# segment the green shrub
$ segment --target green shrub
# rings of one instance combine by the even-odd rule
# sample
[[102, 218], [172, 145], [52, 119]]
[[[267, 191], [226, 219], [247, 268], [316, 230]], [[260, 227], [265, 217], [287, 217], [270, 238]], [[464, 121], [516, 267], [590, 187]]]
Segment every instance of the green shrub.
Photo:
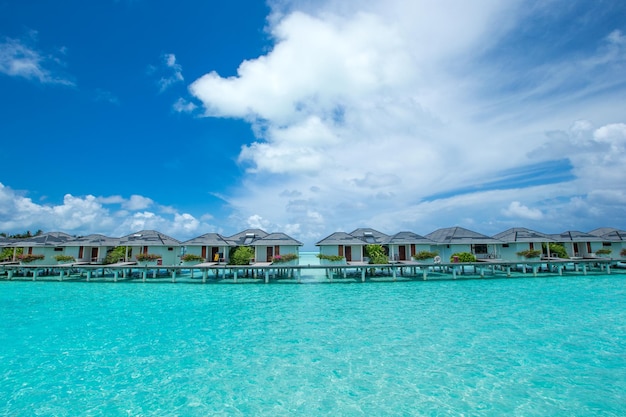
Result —
[[23, 263], [28, 263], [32, 262], [36, 260], [43, 260], [45, 257], [45, 255], [37, 254], [23, 254], [16, 257]]
[[333, 262], [339, 262], [344, 260], [345, 259], [343, 256], [337, 255], [333, 255], [317, 254], [316, 256], [321, 260], [327, 260]]
[[424, 260], [431, 259], [437, 256], [438, 256], [438, 252], [422, 251], [420, 251], [413, 255], [413, 259], [418, 260]]
[[104, 260], [104, 264], [113, 264], [118, 262], [123, 259], [125, 259], [127, 247], [125, 246], [119, 246], [114, 248], [107, 251], [107, 254]]
[[375, 244], [365, 245], [365, 253], [368, 258], [369, 256], [369, 264], [388, 264], [388, 257], [385, 253], [384, 249], [381, 245]]
[[458, 262], [464, 263], [467, 262], [476, 262], [476, 258], [473, 254], [466, 252], [462, 252], [458, 253], [454, 253], [450, 258], [450, 262], [453, 262], [454, 258], [458, 256]]
[[202, 256], [194, 254], [184, 254], [181, 258], [182, 261], [185, 262], [202, 262], [205, 260]]
[[[549, 248], [550, 256], [555, 256], [559, 258], [566, 259], [570, 258], [569, 257], [565, 248], [562, 244], [554, 243], [549, 243]], [[545, 244], [543, 244], [544, 246], [545, 248]]]
[[626, 248], [624, 249], [622, 249], [620, 253], [621, 258], [622, 257], [626, 257]]
[[298, 259], [298, 255], [291, 253], [283, 255], [277, 255], [272, 257], [271, 262], [276, 264], [277, 263], [285, 263]]
[[17, 248], [17, 249], [9, 247], [7, 247], [2, 249], [0, 253], [0, 261], [13, 261], [14, 251], [15, 249], [15, 253], [16, 257], [22, 254], [23, 252], [23, 248]]
[[154, 261], [162, 258], [162, 256], [157, 254], [145, 253], [141, 253], [135, 256], [138, 262]]
[[73, 256], [69, 255], [56, 255], [54, 257], [57, 262], [74, 262], [75, 260], [75, 258]]
[[529, 250], [531, 249], [522, 251], [515, 253], [519, 256], [521, 256], [527, 258], [537, 258], [541, 256], [542, 252], [539, 250]]
[[254, 248], [247, 246], [238, 246], [240, 247], [231, 248], [229, 256], [229, 265], [248, 265], [253, 258], [254, 260]]
[[596, 256], [597, 255], [609, 255], [613, 252], [612, 251], [611, 249], [603, 249], [605, 248], [595, 251]]

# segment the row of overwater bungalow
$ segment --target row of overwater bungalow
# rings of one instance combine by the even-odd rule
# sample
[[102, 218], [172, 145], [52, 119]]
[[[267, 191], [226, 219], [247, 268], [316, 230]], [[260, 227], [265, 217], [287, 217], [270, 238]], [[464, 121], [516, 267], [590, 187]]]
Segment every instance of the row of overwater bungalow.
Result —
[[[416, 254], [423, 251], [436, 252], [443, 262], [448, 262], [453, 254], [463, 252], [471, 253], [479, 260], [524, 261], [521, 251], [534, 250], [542, 251], [544, 257], [551, 258], [549, 243], [561, 244], [571, 259], [596, 258], [599, 251], [614, 259], [623, 259], [626, 248], [626, 231], [613, 228], [600, 228], [589, 232], [569, 231], [558, 234], [546, 234], [524, 228], [513, 228], [490, 237], [461, 227], [452, 227], [437, 230], [424, 236], [408, 231], [388, 235], [370, 228], [359, 228], [350, 233], [336, 232], [316, 243], [321, 255], [344, 257], [346, 262], [367, 262], [365, 247], [371, 244], [381, 245], [387, 254], [390, 263], [408, 261]], [[151, 254], [159, 257], [158, 265], [169, 266], [180, 265], [186, 254], [193, 254], [200, 258], [195, 264], [215, 264], [228, 263], [231, 249], [241, 246], [248, 246], [254, 249], [253, 263], [269, 265], [279, 257], [289, 254], [298, 255], [302, 243], [284, 233], [268, 233], [260, 229], [248, 229], [227, 238], [217, 233], [208, 233], [183, 242], [154, 230], [144, 230], [118, 238], [95, 234], [77, 237], [61, 232], [50, 232], [24, 239], [0, 238], [0, 249], [13, 248], [12, 254], [0, 261], [11, 263], [19, 262], [18, 249], [21, 248], [21, 255], [38, 255], [39, 259], [32, 261], [33, 265], [51, 265], [57, 263], [58, 254], [73, 258], [73, 264], [103, 264], [108, 253], [117, 247], [125, 247], [124, 255], [114, 261], [119, 264], [131, 264], [135, 262], [138, 254]]]

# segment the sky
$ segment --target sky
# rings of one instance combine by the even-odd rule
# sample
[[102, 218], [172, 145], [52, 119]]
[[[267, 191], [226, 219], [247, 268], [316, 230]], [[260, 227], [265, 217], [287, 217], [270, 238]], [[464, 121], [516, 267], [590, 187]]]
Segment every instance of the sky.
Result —
[[443, 227], [461, 226], [490, 236], [516, 226], [549, 233], [605, 227], [626, 228], [626, 3], [617, 1], [541, 0], [497, 0], [379, 1], [361, 0], [181, 1], [135, 0], [64, 1], [0, 0], [0, 232], [61, 231], [74, 235], [96, 233], [115, 237], [151, 228], [183, 241], [212, 231], [228, 236], [249, 228], [286, 233], [310, 247], [333, 232], [368, 227], [390, 234], [408, 230], [423, 235]]

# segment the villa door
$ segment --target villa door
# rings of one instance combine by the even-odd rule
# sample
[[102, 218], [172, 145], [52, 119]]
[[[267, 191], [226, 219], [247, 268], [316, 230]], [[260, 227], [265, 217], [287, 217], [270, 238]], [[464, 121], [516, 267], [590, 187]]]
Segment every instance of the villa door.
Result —
[[352, 261], [351, 246], [345, 246], [345, 255], [346, 261]]
[[269, 246], [266, 249], [266, 261], [269, 262], [270, 262], [273, 256], [273, 247]]
[[92, 247], [91, 252], [91, 261], [98, 261], [98, 257], [99, 249], [96, 247]]
[[402, 245], [398, 247], [399, 253], [399, 260], [402, 261], [406, 261], [406, 246]]

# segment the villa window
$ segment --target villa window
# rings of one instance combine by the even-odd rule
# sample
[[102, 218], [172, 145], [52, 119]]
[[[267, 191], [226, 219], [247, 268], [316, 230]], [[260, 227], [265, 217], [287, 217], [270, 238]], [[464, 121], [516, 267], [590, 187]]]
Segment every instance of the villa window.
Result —
[[473, 245], [473, 253], [476, 254], [488, 254], [488, 250], [487, 245], [483, 244], [475, 244], [477, 245]]

